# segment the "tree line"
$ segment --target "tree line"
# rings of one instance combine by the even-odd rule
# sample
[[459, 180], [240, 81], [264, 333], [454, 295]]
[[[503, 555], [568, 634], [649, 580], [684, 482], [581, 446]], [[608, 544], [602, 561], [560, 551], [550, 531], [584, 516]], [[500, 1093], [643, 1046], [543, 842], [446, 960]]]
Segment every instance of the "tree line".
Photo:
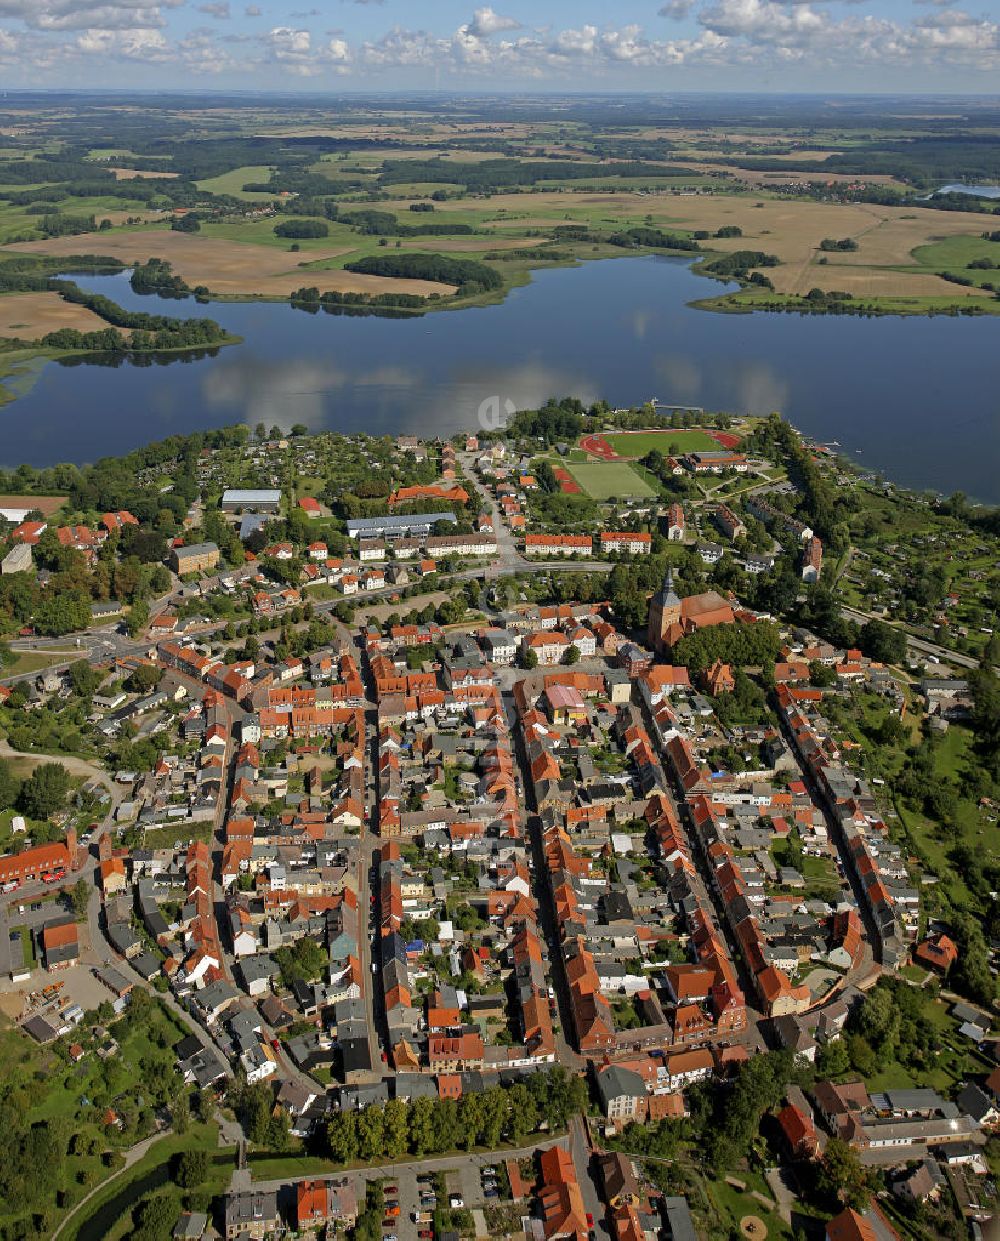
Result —
[[345, 265], [345, 270], [361, 274], [408, 279], [419, 279], [457, 286], [458, 296], [465, 296], [484, 291], [496, 290], [503, 286], [503, 278], [498, 271], [476, 260], [455, 258], [446, 255], [419, 253], [396, 253], [368, 256]]
[[518, 1145], [544, 1125], [551, 1134], [565, 1129], [571, 1118], [586, 1109], [587, 1089], [582, 1079], [558, 1067], [533, 1073], [509, 1085], [498, 1085], [463, 1094], [458, 1100], [418, 1097], [411, 1100], [393, 1099], [381, 1105], [370, 1105], [360, 1112], [348, 1110], [335, 1113], [328, 1121], [323, 1139], [323, 1152], [338, 1163], [402, 1158], [409, 1155], [419, 1158], [460, 1150], [494, 1149], [504, 1141]]

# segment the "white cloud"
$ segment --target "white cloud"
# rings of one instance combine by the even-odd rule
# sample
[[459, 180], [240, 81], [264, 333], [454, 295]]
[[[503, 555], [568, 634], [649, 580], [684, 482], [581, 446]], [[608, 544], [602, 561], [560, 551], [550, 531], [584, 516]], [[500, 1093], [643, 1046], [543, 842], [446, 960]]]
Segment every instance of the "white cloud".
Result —
[[330, 71], [339, 75], [347, 72], [352, 58], [349, 44], [343, 38], [335, 37], [314, 45], [312, 32], [300, 28], [276, 27], [263, 38], [268, 58], [281, 65], [288, 71], [296, 76], [311, 77]]
[[657, 11], [659, 16], [668, 18], [674, 20], [681, 20], [688, 16], [695, 6], [696, 0], [670, 0]]
[[178, 7], [184, 0], [55, 0], [0, 0], [0, 18], [19, 20], [30, 28], [46, 31], [69, 31], [73, 30], [159, 28], [165, 24], [161, 9]]
[[521, 25], [516, 19], [496, 13], [491, 7], [483, 7], [475, 11], [472, 20], [466, 28], [469, 33], [479, 38], [487, 37], [497, 33], [519, 29]]
[[[181, 81], [183, 73], [275, 82], [286, 76], [318, 79], [349, 76], [379, 84], [410, 73], [410, 80], [425, 80], [428, 73], [505, 88], [530, 80], [579, 90], [585, 82], [628, 85], [632, 73], [644, 86], [654, 79], [667, 89], [684, 81], [671, 72], [678, 69], [759, 69], [761, 82], [776, 81], [791, 64], [801, 66], [798, 80], [836, 81], [839, 74], [881, 83], [880, 71], [966, 70], [984, 72], [1000, 70], [1000, 28], [992, 14], [978, 16], [953, 7], [962, 0], [917, 0], [910, 21], [874, 8], [875, 0], [662, 0], [659, 16], [692, 22], [686, 37], [664, 38], [635, 24], [615, 25], [582, 20], [575, 28], [528, 27], [487, 5], [475, 9], [471, 18], [454, 29], [409, 29], [399, 24], [356, 45], [340, 30], [317, 31], [305, 15], [260, 34], [238, 24], [173, 31], [167, 17], [185, 0], [0, 0], [0, 22], [21, 24], [0, 33], [0, 63], [26, 78], [43, 69], [69, 74], [75, 61], [123, 61], [175, 67], [171, 81]], [[192, 9], [224, 22], [233, 0], [192, 0]], [[241, 9], [249, 18], [263, 15], [259, 4]]]

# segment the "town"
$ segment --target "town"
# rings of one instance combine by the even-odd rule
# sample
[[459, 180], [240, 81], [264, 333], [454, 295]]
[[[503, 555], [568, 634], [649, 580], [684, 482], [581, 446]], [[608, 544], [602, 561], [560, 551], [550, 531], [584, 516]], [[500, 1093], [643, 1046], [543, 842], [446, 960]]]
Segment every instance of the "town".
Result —
[[0, 1026], [10, 1157], [0, 1176], [0, 1236], [225, 1238], [352, 1234], [367, 1241], [443, 1241], [499, 1235], [537, 1241], [685, 1241], [697, 1237], [872, 1239], [990, 1236], [1000, 1171], [1000, 1040], [997, 1017], [1000, 734], [995, 513], [909, 493], [855, 467], [779, 420], [551, 401], [498, 429], [431, 441], [233, 427], [170, 441], [61, 479], [18, 470], [0, 502]]

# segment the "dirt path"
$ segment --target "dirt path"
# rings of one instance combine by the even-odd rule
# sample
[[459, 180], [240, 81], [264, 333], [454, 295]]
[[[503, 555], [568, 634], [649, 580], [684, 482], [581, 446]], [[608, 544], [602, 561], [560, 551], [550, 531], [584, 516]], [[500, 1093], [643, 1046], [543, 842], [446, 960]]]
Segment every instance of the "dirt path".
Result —
[[34, 751], [20, 751], [11, 747], [6, 739], [0, 739], [0, 757], [30, 762], [36, 766], [44, 762], [59, 762], [72, 775], [95, 780], [103, 784], [114, 797], [115, 789], [110, 774], [104, 769], [89, 761], [73, 756], [56, 753], [42, 753]]
[[125, 1155], [125, 1165], [118, 1172], [95, 1185], [61, 1222], [52, 1235], [52, 1241], [59, 1237], [64, 1229], [80, 1212], [85, 1205], [97, 1194], [126, 1174], [147, 1152], [157, 1142], [170, 1134], [170, 1128], [146, 1138], [132, 1147]]

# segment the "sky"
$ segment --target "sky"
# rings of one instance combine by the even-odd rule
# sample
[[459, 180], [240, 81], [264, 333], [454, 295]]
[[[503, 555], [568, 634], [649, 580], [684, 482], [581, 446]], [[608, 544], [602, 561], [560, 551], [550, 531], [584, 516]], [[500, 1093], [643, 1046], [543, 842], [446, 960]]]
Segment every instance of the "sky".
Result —
[[1000, 0], [641, 0], [497, 0], [497, 8], [450, 0], [130, 0], [0, 0], [0, 84], [10, 88], [228, 89], [366, 91], [435, 89], [495, 92], [542, 91], [750, 91], [990, 93], [1000, 92]]

